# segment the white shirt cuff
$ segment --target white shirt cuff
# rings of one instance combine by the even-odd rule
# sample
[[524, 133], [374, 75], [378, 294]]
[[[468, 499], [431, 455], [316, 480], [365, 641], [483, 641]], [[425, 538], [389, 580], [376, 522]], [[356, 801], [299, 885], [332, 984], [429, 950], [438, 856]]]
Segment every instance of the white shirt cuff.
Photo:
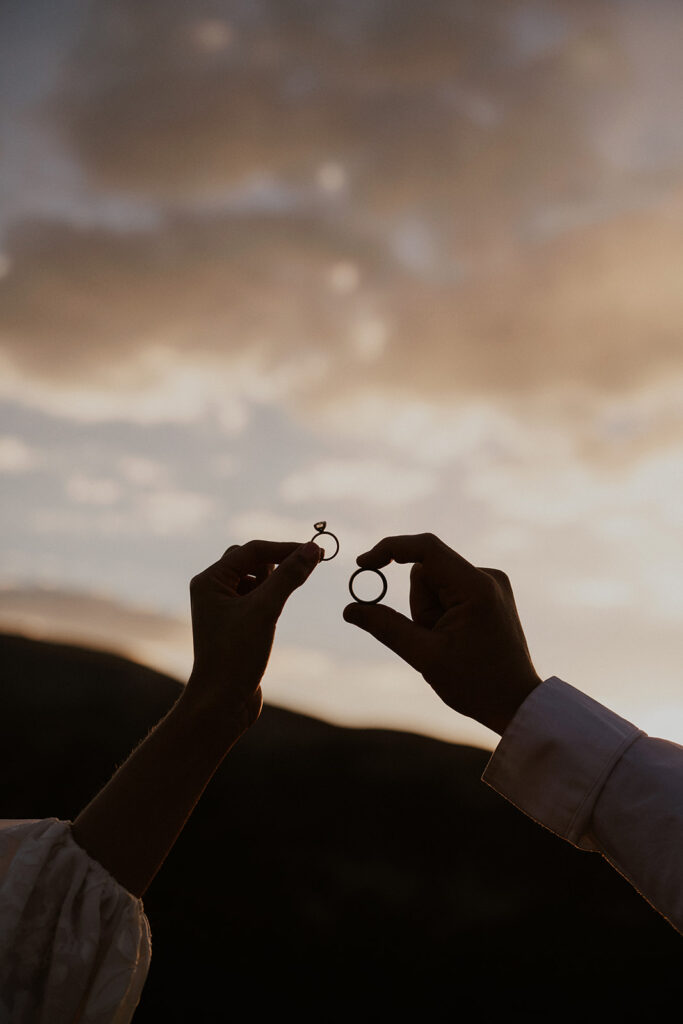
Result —
[[634, 726], [591, 698], [556, 677], [551, 677], [535, 689], [523, 703], [505, 731], [482, 776], [486, 783], [533, 819], [584, 850], [594, 848], [589, 837], [590, 821], [595, 803], [613, 768], [625, 751], [643, 733]]

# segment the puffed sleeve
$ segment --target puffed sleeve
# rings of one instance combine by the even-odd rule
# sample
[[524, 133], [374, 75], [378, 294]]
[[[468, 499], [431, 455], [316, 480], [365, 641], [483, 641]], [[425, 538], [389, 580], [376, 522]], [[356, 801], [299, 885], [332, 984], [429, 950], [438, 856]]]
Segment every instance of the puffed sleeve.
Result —
[[69, 823], [54, 818], [35, 821], [0, 822], [0, 1023], [46, 1024], [127, 1024], [132, 1018], [148, 972], [151, 950], [149, 926], [140, 900], [134, 897], [74, 841]]

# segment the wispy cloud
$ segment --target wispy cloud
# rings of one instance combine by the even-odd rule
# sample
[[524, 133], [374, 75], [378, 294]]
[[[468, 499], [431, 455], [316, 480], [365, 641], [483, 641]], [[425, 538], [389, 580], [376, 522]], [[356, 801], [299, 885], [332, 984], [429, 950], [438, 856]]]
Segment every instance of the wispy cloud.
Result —
[[68, 498], [77, 503], [105, 506], [115, 504], [121, 496], [121, 488], [117, 481], [104, 477], [90, 477], [76, 472], [67, 478], [65, 487]]
[[436, 479], [433, 473], [422, 469], [397, 465], [369, 459], [327, 459], [306, 467], [285, 478], [280, 487], [280, 493], [287, 503], [309, 503], [317, 501], [351, 502], [374, 506], [391, 506], [418, 501], [433, 493], [436, 487]]
[[40, 639], [52, 639], [120, 653], [175, 675], [184, 681], [192, 664], [192, 647], [189, 621], [184, 621], [108, 597], [81, 591], [68, 591], [47, 587], [0, 587], [0, 628], [6, 632], [15, 632]]
[[168, 468], [159, 462], [142, 456], [126, 454], [119, 457], [117, 463], [117, 468], [124, 479], [128, 482], [141, 487], [162, 487], [168, 485], [169, 475]]
[[11, 435], [1, 435], [0, 440], [0, 473], [15, 474], [23, 474], [33, 470], [42, 463], [43, 457], [41, 452], [18, 437]]
[[147, 527], [152, 534], [162, 536], [172, 536], [178, 534], [186, 534], [203, 525], [210, 517], [214, 509], [214, 501], [210, 495], [180, 490], [160, 490], [141, 496], [138, 502], [139, 513], [142, 527]]

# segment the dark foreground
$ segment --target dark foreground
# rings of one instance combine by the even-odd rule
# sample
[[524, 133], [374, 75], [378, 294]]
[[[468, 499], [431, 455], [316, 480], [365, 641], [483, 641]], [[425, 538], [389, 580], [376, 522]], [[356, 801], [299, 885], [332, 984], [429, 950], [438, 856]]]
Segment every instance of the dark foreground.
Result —
[[[267, 706], [260, 720], [226, 759], [144, 900], [153, 935], [153, 964], [135, 1022], [234, 1022], [237, 1014], [275, 1019], [285, 1014], [324, 1021], [419, 1016], [421, 1020], [471, 1019], [472, 1009], [484, 1019], [509, 1011], [520, 1017], [563, 1020], [576, 1013], [609, 1010], [609, 1020], [629, 1011], [666, 1011], [678, 989], [683, 963], [683, 939], [596, 855], [579, 852], [526, 819], [479, 781], [487, 753], [398, 732], [342, 729]], [[178, 696], [178, 682], [111, 655], [6, 636], [0, 638], [0, 817], [73, 817]]]

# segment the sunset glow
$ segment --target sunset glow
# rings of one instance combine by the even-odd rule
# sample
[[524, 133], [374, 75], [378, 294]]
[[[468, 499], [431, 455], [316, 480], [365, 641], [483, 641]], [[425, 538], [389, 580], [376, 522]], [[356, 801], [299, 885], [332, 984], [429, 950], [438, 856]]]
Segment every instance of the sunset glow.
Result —
[[[322, 517], [342, 542], [339, 559], [320, 568], [285, 610], [264, 688], [267, 700], [344, 724], [389, 726], [492, 747], [494, 735], [448, 711], [415, 673], [340, 618], [356, 556], [386, 534], [433, 531], [472, 562], [508, 572], [537, 672], [563, 677], [643, 727], [683, 744], [683, 63], [683, 10], [671, 2], [546, 2], [386, 4], [276, 0], [268, 4], [60, 0], [48, 8], [9, 3], [0, 14], [0, 410], [0, 472], [3, 482], [0, 629], [109, 647], [184, 678], [191, 665], [188, 581], [229, 546], [255, 537], [306, 541]], [[408, 568], [390, 566], [387, 602], [407, 612]]]

